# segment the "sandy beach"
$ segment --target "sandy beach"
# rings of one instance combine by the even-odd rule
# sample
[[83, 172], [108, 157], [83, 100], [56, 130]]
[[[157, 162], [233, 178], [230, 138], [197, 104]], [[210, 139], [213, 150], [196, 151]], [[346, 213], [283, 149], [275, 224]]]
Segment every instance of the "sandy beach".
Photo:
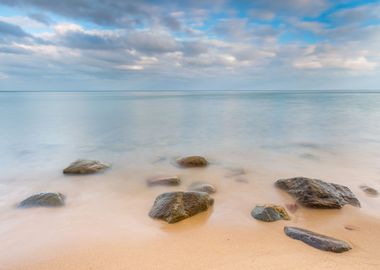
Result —
[[[57, 209], [6, 209], [2, 207], [1, 255], [2, 269], [148, 269], [254, 269], [378, 269], [380, 265], [379, 249], [380, 245], [380, 199], [366, 194], [360, 189], [358, 183], [362, 183], [364, 166], [353, 161], [350, 167], [348, 159], [328, 162], [317, 162], [302, 158], [287, 160], [280, 157], [267, 157], [265, 166], [252, 156], [238, 162], [245, 174], [231, 177], [231, 172], [236, 171], [236, 163], [223, 161], [216, 155], [211, 157], [214, 163], [206, 168], [182, 169], [173, 165], [170, 159], [155, 159], [143, 168], [136, 166], [130, 158], [116, 164], [114, 168], [99, 175], [83, 176], [65, 176], [57, 174], [56, 179], [44, 184], [50, 190], [58, 190], [68, 196], [65, 207]], [[280, 178], [310, 174], [314, 177], [349, 186], [361, 202], [362, 207], [358, 208], [348, 205], [339, 210], [311, 209], [300, 206], [295, 213], [289, 213], [292, 220], [267, 223], [253, 219], [250, 212], [257, 203], [275, 203], [281, 205], [294, 202], [294, 198], [274, 187], [274, 181]], [[194, 180], [206, 181], [217, 187], [218, 191], [212, 196], [215, 200], [214, 206], [208, 211], [174, 224], [151, 219], [148, 214], [156, 196], [167, 191], [185, 190]], [[344, 240], [352, 245], [352, 250], [339, 254], [321, 251], [286, 236], [283, 231], [284, 226], [295, 226], [308, 229]], [[156, 175], [178, 175], [184, 182], [178, 187], [148, 187], [145, 181], [154, 171]], [[366, 179], [376, 179], [376, 170], [366, 172]], [[273, 170], [269, 167], [272, 162], [278, 165]], [[231, 162], [239, 157], [229, 156]], [[377, 182], [366, 182], [373, 185]]]

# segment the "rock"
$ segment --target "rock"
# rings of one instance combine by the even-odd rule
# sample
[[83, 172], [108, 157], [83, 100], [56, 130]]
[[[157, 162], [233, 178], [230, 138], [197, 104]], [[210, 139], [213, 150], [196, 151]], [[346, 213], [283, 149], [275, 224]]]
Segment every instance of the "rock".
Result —
[[290, 218], [286, 211], [283, 207], [271, 204], [268, 204], [264, 205], [258, 205], [252, 210], [251, 215], [256, 219], [267, 222], [271, 222], [283, 219], [284, 220], [290, 220]]
[[360, 229], [360, 227], [353, 225], [347, 225], [343, 227], [347, 230], [354, 231], [359, 231]]
[[171, 177], [160, 177], [149, 179], [147, 181], [148, 186], [155, 186], [159, 185], [172, 186], [176, 186], [180, 185], [181, 181], [179, 177], [177, 176], [173, 176]]
[[321, 180], [315, 179], [311, 179], [303, 177], [294, 177], [296, 178], [285, 179], [281, 179], [276, 181], [275, 185], [280, 188], [286, 191], [297, 199], [297, 201], [303, 205], [308, 207], [319, 208], [342, 208], [346, 204], [350, 204], [357, 207], [360, 207], [360, 202], [351, 191], [349, 188], [341, 185], [330, 183], [325, 182]]
[[204, 192], [209, 193], [207, 194], [212, 194], [216, 192], [216, 188], [210, 184], [202, 182], [193, 182], [188, 188], [189, 191]]
[[150, 217], [163, 220], [169, 223], [175, 223], [204, 211], [206, 211], [209, 207], [213, 205], [214, 200], [206, 193], [200, 192], [171, 192], [167, 193], [164, 193], [158, 196], [155, 201], [149, 213]]
[[244, 175], [246, 174], [246, 171], [242, 168], [228, 168], [229, 171], [226, 175], [226, 177], [232, 177]]
[[364, 185], [361, 185], [360, 188], [367, 194], [373, 196], [378, 196], [378, 194], [379, 194], [377, 190], [368, 186]]
[[41, 193], [33, 195], [24, 200], [20, 203], [19, 203], [18, 207], [22, 208], [35, 207], [56, 207], [63, 206], [64, 204], [65, 196], [60, 193], [46, 192], [48, 193]]
[[241, 183], [249, 183], [249, 180], [246, 178], [242, 177], [239, 177], [235, 178], [235, 181]]
[[285, 204], [286, 208], [292, 213], [295, 213], [298, 209], [298, 205], [295, 203], [288, 203], [290, 204]]
[[187, 156], [189, 157], [184, 157], [177, 160], [177, 164], [182, 167], [188, 168], [195, 167], [204, 167], [208, 165], [208, 161], [203, 157], [201, 156]]
[[69, 165], [68, 167], [63, 170], [64, 175], [65, 174], [90, 174], [98, 172], [110, 167], [110, 165], [108, 164], [102, 163], [98, 161], [92, 160], [77, 160]]
[[284, 229], [285, 234], [290, 237], [294, 239], [299, 240], [313, 247], [321, 250], [334, 252], [339, 253], [347, 251], [353, 248], [347, 243], [347, 242], [327, 236], [323, 235], [307, 230], [295, 227], [289, 227], [285, 226]]

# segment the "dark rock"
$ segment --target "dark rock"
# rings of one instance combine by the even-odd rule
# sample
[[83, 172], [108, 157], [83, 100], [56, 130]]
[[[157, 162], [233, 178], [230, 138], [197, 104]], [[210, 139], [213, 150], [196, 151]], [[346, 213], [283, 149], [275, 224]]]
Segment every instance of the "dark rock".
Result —
[[33, 195], [24, 200], [20, 203], [19, 203], [18, 207], [22, 208], [35, 207], [56, 207], [63, 206], [64, 204], [65, 196], [60, 193], [56, 193], [48, 192], [46, 193], [41, 193]]
[[110, 167], [110, 165], [108, 164], [102, 163], [98, 161], [92, 160], [77, 160], [69, 165], [68, 167], [63, 170], [64, 175], [65, 174], [90, 174], [98, 172]]
[[294, 239], [299, 240], [313, 247], [321, 250], [334, 252], [339, 253], [347, 251], [353, 248], [347, 243], [347, 242], [327, 236], [323, 235], [307, 230], [295, 227], [284, 227], [284, 231], [286, 235]]
[[177, 160], [177, 164], [182, 167], [188, 168], [195, 167], [204, 167], [208, 165], [208, 162], [204, 157], [200, 156], [190, 156], [182, 158], [181, 158]]
[[189, 191], [204, 192], [209, 193], [207, 194], [212, 194], [216, 192], [216, 188], [210, 184], [202, 182], [193, 182], [188, 188]]
[[147, 180], [147, 184], [150, 186], [164, 185], [167, 186], [176, 186], [180, 185], [181, 181], [179, 177], [178, 176], [174, 176], [172, 177], [160, 177], [149, 179]]
[[364, 185], [361, 185], [360, 188], [367, 194], [373, 196], [377, 196], [379, 194], [377, 190], [368, 186]]
[[213, 205], [214, 200], [206, 193], [202, 192], [171, 192], [167, 193], [164, 193], [158, 196], [155, 201], [149, 213], [150, 217], [163, 220], [169, 223], [175, 223], [204, 211], [206, 211], [209, 207]]
[[264, 205], [258, 205], [252, 210], [251, 214], [254, 218], [262, 221], [271, 222], [283, 219], [284, 220], [290, 220], [290, 218], [286, 211], [283, 207], [271, 204], [268, 204]]
[[285, 179], [281, 179], [276, 181], [275, 185], [280, 188], [287, 191], [290, 194], [296, 198], [298, 202], [305, 206], [309, 207], [318, 208], [342, 208], [346, 204], [350, 204], [357, 207], [360, 207], [360, 202], [351, 191], [349, 188], [341, 185], [330, 183], [325, 182], [317, 179], [311, 179], [303, 177], [294, 177], [296, 178]]

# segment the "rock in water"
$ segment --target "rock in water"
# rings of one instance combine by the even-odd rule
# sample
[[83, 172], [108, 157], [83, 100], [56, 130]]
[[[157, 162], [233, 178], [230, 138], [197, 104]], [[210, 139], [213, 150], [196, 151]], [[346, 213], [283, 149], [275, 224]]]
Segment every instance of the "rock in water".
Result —
[[271, 222], [283, 219], [284, 220], [290, 220], [290, 218], [288, 214], [284, 208], [283, 207], [271, 204], [268, 204], [264, 205], [259, 205], [254, 208], [251, 213], [251, 214], [254, 218], [262, 221]]
[[364, 185], [361, 185], [360, 188], [367, 194], [373, 196], [377, 196], [379, 194], [377, 190], [368, 186]]
[[294, 239], [302, 241], [307, 244], [313, 247], [321, 250], [334, 252], [339, 253], [347, 251], [353, 248], [347, 243], [347, 242], [327, 236], [323, 235], [307, 230], [295, 227], [284, 227], [284, 231], [286, 235]]
[[319, 208], [342, 208], [346, 204], [350, 204], [357, 207], [360, 207], [360, 202], [351, 191], [349, 188], [341, 185], [330, 183], [325, 182], [321, 180], [315, 179], [311, 179], [303, 177], [294, 177], [296, 178], [285, 179], [281, 179], [276, 181], [275, 185], [280, 188], [287, 191], [290, 194], [296, 198], [298, 202], [308, 207]]
[[63, 206], [64, 202], [65, 196], [60, 193], [46, 192], [48, 193], [41, 193], [33, 195], [22, 201], [22, 202], [17, 206], [21, 208], [36, 207], [56, 207]]
[[68, 167], [63, 170], [64, 175], [65, 174], [92, 174], [110, 167], [110, 165], [108, 164], [93, 160], [77, 160], [69, 165]]
[[204, 211], [206, 211], [209, 207], [213, 205], [214, 200], [206, 193], [200, 192], [171, 192], [167, 193], [164, 193], [158, 196], [155, 201], [149, 213], [150, 217], [163, 220], [169, 223], [175, 223]]
[[193, 182], [188, 188], [189, 191], [204, 192], [209, 193], [207, 194], [212, 194], [216, 192], [216, 188], [210, 184], [202, 182]]
[[187, 156], [189, 157], [184, 157], [177, 160], [177, 164], [182, 167], [186, 168], [197, 167], [204, 167], [208, 165], [208, 161], [203, 157], [201, 156]]
[[152, 178], [147, 180], [147, 184], [150, 186], [164, 185], [169, 186], [175, 186], [180, 185], [181, 181], [179, 177], [178, 176], [174, 176], [172, 177], [162, 177]]

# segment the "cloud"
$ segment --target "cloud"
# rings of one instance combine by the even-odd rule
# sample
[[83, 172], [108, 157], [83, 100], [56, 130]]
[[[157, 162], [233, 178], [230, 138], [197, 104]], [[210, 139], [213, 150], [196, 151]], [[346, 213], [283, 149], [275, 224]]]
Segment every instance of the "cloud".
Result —
[[0, 80], [4, 80], [8, 78], [9, 77], [5, 74], [0, 72]]
[[2, 21], [0, 21], [0, 35], [3, 36], [7, 37], [8, 36], [21, 38], [19, 37], [25, 37], [29, 36], [22, 28], [16, 25]]

